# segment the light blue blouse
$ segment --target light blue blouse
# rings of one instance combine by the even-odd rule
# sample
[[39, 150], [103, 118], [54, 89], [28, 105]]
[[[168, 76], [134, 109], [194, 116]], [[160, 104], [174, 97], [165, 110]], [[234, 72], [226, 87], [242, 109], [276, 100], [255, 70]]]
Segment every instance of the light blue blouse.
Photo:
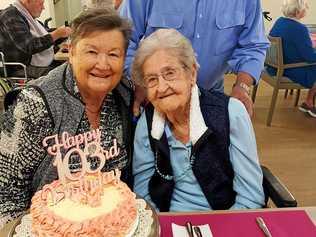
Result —
[[[230, 98], [228, 107], [230, 126], [230, 148], [229, 146], [230, 159], [235, 174], [233, 182], [233, 187], [237, 194], [235, 203], [230, 209], [259, 208], [264, 204], [264, 194], [262, 184], [262, 174], [258, 159], [256, 143], [255, 137], [251, 121], [243, 104], [238, 99]], [[190, 167], [189, 159], [191, 152], [192, 144], [190, 143], [184, 145], [174, 137], [167, 124], [165, 128], [170, 150], [171, 163], [175, 178], [175, 186], [171, 202], [170, 211], [183, 211], [206, 210], [213, 209], [209, 205]], [[134, 146], [133, 168], [134, 182], [134, 191], [148, 201], [155, 207], [154, 203], [151, 200], [148, 189], [148, 183], [155, 170], [154, 161], [154, 156], [149, 143], [146, 118], [143, 113], [138, 122], [135, 135]]]

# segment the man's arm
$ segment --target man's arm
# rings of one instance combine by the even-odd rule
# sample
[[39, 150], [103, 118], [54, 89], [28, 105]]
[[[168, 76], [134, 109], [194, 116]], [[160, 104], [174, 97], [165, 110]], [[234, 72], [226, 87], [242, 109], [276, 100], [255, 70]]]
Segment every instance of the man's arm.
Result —
[[267, 48], [269, 47], [269, 42], [266, 37], [263, 23], [261, 6], [259, 0], [254, 1], [246, 1], [247, 6], [246, 7], [245, 24], [243, 29], [239, 37], [237, 46], [233, 53], [231, 58], [228, 63], [235, 73], [244, 72], [250, 75], [254, 80], [254, 85], [259, 81], [265, 58]]
[[251, 75], [245, 72], [240, 72], [237, 74], [237, 78], [236, 81], [233, 86], [231, 94], [231, 96], [235, 98], [240, 100], [244, 105], [245, 106], [250, 117], [253, 115], [253, 104], [252, 100], [250, 96], [250, 89], [251, 85], [253, 85], [255, 80], [253, 78]]
[[257, 83], [259, 81], [265, 58], [266, 50], [269, 46], [269, 43], [265, 35], [261, 6], [259, 0], [254, 1], [247, 1], [246, 13], [245, 17], [246, 21], [243, 29], [239, 37], [238, 46], [234, 51], [231, 58], [228, 63], [232, 69], [237, 75], [237, 79], [231, 95], [232, 96], [242, 101], [246, 107], [249, 114], [252, 115], [252, 102], [248, 92], [245, 88]]

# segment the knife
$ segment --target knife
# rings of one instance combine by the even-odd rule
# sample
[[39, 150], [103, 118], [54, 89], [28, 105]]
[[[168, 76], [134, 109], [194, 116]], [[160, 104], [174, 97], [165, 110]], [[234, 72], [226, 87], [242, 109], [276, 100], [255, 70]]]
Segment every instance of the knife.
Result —
[[272, 237], [272, 236], [262, 217], [258, 217], [257, 216], [256, 221], [259, 227], [262, 231], [266, 237]]
[[193, 229], [192, 224], [191, 222], [187, 222], [186, 225], [186, 229], [188, 233], [189, 237], [194, 237], [193, 233]]

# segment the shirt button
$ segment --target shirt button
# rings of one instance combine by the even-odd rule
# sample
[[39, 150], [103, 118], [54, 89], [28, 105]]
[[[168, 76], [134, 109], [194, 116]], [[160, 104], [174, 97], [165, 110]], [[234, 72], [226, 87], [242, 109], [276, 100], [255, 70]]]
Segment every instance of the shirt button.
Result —
[[199, 14], [199, 18], [202, 18], [202, 14]]
[[200, 37], [200, 35], [198, 33], [196, 37], [199, 39]]

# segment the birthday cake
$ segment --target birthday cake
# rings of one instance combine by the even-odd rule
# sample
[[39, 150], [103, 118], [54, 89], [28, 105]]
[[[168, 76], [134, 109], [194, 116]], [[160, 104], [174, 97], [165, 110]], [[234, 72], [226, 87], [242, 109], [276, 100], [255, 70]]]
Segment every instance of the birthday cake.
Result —
[[[79, 150], [78, 142], [73, 144], [73, 148], [71, 148], [62, 160], [60, 150], [66, 143], [57, 143], [53, 146], [48, 148], [48, 152], [55, 157], [54, 165], [57, 166], [59, 179], [45, 186], [33, 196], [30, 211], [32, 222], [32, 234], [36, 237], [119, 237], [131, 236], [137, 227], [138, 221], [135, 194], [129, 189], [127, 185], [120, 180], [120, 171], [116, 169], [108, 172], [100, 172], [107, 157], [101, 154], [111, 154], [110, 150], [104, 152], [97, 141], [91, 141], [96, 138], [91, 135], [90, 139], [82, 139], [78, 141], [85, 142], [85, 147], [84, 151]], [[68, 166], [69, 155], [74, 152], [79, 153], [82, 164], [81, 172], [71, 173]], [[86, 157], [91, 156], [99, 157], [100, 161], [99, 168], [91, 170]], [[113, 145], [112, 150], [112, 157], [119, 152]], [[47, 146], [47, 140], [53, 137], [49, 137], [42, 143]], [[58, 141], [56, 136], [54, 141]]]

